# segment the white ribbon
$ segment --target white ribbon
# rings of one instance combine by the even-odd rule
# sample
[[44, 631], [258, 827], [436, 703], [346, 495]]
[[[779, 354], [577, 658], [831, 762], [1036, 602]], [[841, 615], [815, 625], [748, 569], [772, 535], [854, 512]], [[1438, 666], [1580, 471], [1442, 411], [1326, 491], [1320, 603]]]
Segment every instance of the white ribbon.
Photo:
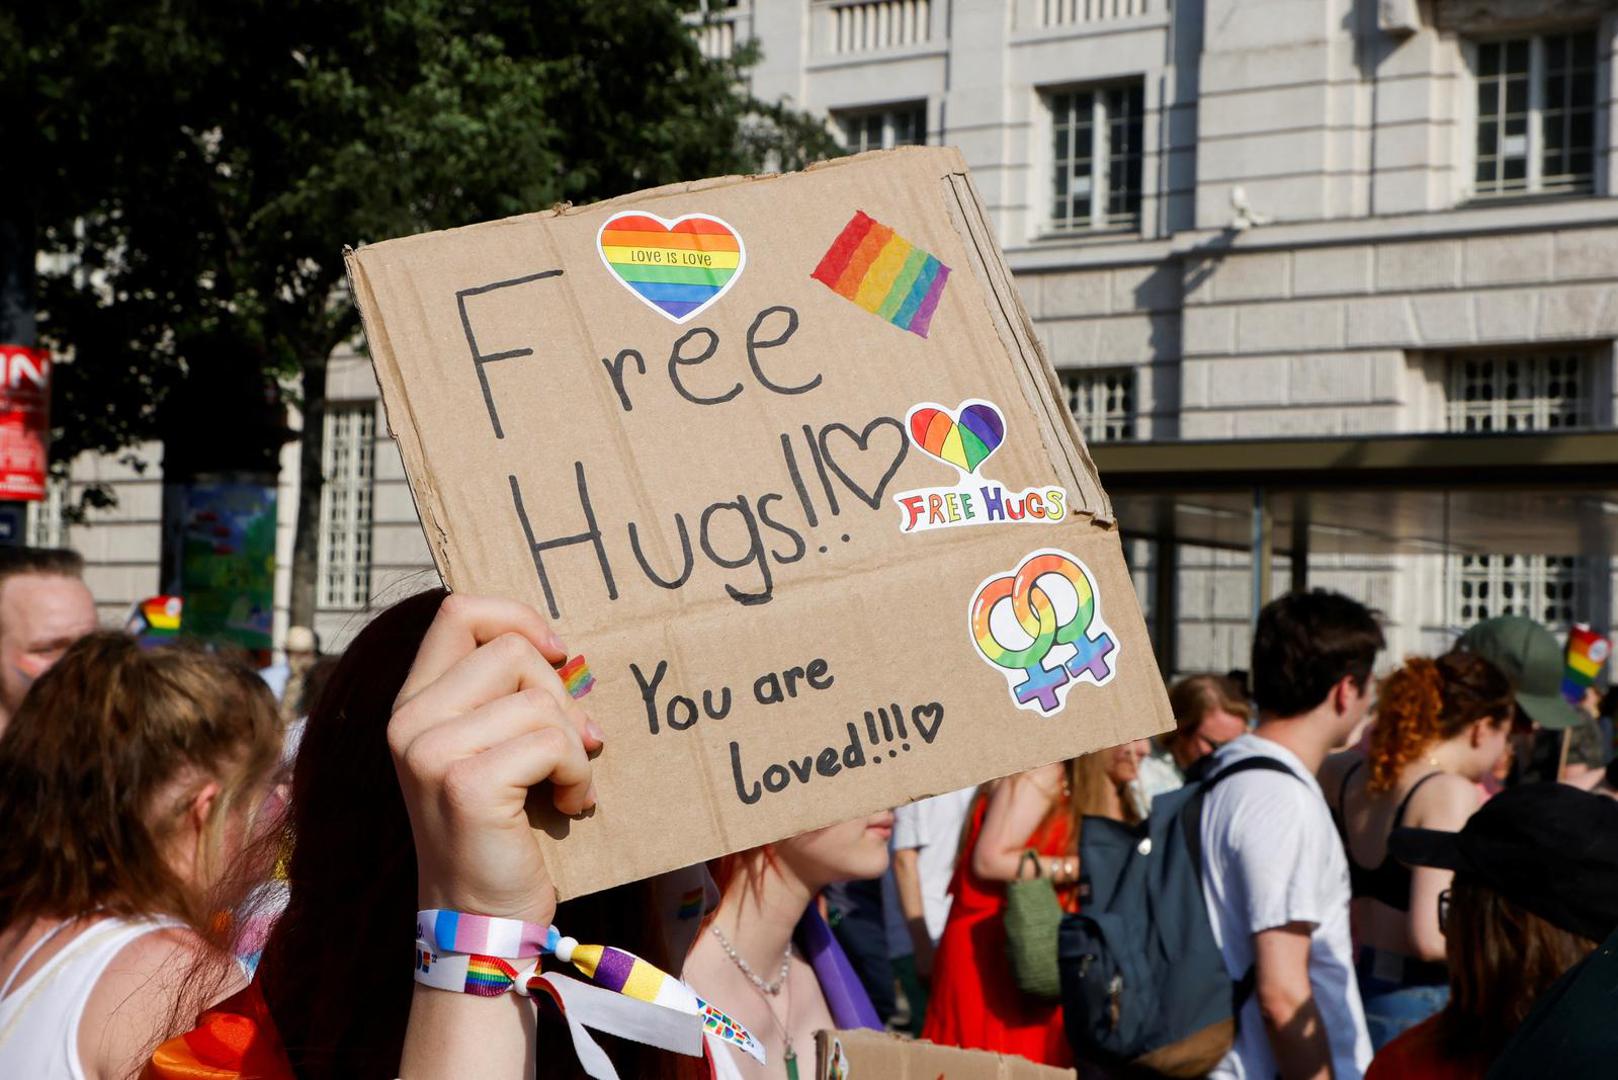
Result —
[[620, 1080], [610, 1059], [587, 1028], [688, 1056], [703, 1056], [703, 1024], [700, 1016], [631, 998], [558, 973], [547, 973], [534, 980], [546, 987], [568, 1024], [576, 1056], [586, 1074], [596, 1080]]

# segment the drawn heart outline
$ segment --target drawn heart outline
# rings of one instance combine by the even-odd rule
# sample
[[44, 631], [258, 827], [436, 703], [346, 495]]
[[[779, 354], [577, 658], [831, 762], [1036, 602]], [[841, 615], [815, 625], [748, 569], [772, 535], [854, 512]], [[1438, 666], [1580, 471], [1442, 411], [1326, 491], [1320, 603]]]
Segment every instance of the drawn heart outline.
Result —
[[[897, 418], [884, 416], [875, 418], [857, 434], [850, 426], [840, 423], [829, 424], [821, 429], [818, 438], [821, 454], [828, 468], [838, 476], [852, 493], [871, 509], [881, 509], [884, 491], [899, 469], [908, 452], [909, 444], [903, 424]], [[834, 431], [847, 436], [862, 454], [868, 450], [871, 436], [879, 427], [893, 427], [899, 434], [898, 451], [878, 483], [874, 493], [867, 493], [837, 462], [831, 451], [827, 436]]]
[[[933, 741], [944, 717], [944, 709], [940, 702], [933, 702], [925, 705], [917, 705], [912, 709], [911, 722], [913, 727], [930, 746]], [[922, 718], [925, 714], [934, 718], [930, 727], [925, 725]]]
[[957, 468], [964, 474], [971, 474], [1002, 445], [1005, 434], [1005, 422], [1000, 410], [992, 403], [978, 399], [968, 399], [952, 410], [934, 403], [920, 403], [908, 411], [906, 424], [911, 440], [925, 453]]

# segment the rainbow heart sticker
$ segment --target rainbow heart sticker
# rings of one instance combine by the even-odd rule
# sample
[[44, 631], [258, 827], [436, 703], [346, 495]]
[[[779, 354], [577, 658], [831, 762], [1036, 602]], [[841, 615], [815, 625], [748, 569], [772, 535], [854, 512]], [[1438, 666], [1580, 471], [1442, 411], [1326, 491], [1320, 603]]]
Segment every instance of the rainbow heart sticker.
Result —
[[955, 412], [934, 404], [919, 405], [911, 409], [907, 417], [907, 426], [914, 444], [929, 454], [969, 474], [974, 472], [1003, 442], [1005, 431], [1004, 419], [997, 407], [986, 401], [972, 400], [961, 404]]
[[687, 321], [718, 300], [735, 283], [745, 265], [745, 248], [739, 233], [724, 221], [706, 214], [692, 213], [670, 220], [642, 211], [624, 211], [607, 218], [598, 233], [598, 249], [608, 270], [636, 297], [677, 324]]

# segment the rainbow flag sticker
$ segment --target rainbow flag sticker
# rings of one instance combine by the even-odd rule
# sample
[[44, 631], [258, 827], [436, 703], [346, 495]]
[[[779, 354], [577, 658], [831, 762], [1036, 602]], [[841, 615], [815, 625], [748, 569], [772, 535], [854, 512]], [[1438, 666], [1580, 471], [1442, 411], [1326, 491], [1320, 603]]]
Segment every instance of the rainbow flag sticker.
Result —
[[724, 221], [706, 214], [692, 213], [671, 220], [640, 211], [623, 211], [608, 218], [597, 234], [598, 250], [608, 270], [637, 298], [677, 324], [687, 321], [718, 300], [736, 283], [745, 265], [745, 247], [739, 233]]
[[1586, 690], [1593, 684], [1610, 655], [1611, 648], [1609, 640], [1581, 623], [1570, 629], [1566, 651], [1562, 690], [1564, 698], [1576, 705], [1583, 701]]
[[949, 267], [861, 211], [857, 210], [810, 275], [847, 299], [900, 328], [925, 338], [950, 273]]

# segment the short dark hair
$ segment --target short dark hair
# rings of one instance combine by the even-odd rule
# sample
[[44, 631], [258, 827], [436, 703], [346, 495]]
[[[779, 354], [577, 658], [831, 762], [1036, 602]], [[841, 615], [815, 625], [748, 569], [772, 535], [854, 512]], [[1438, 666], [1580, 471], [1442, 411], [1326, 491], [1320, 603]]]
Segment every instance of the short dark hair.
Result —
[[1362, 604], [1341, 594], [1324, 590], [1288, 593], [1265, 606], [1260, 613], [1252, 646], [1250, 674], [1252, 698], [1263, 714], [1289, 718], [1309, 711], [1324, 701], [1334, 685], [1347, 675], [1362, 690], [1369, 679], [1377, 652], [1386, 645], [1376, 614]]
[[83, 558], [78, 552], [66, 548], [9, 547], [0, 546], [0, 583], [13, 576], [32, 574], [82, 578], [85, 564]]

